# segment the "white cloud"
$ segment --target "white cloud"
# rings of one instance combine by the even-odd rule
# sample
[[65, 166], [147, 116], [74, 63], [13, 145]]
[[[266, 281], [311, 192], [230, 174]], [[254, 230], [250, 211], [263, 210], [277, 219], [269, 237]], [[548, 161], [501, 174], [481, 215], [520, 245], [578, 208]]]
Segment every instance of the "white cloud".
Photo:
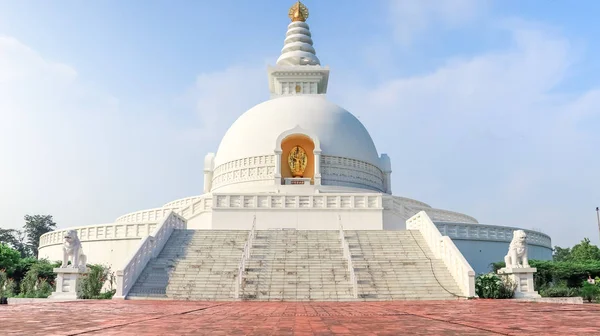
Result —
[[442, 25], [449, 28], [458, 27], [476, 18], [485, 12], [489, 5], [489, 0], [390, 0], [389, 5], [389, 19], [392, 26], [396, 40], [404, 44], [408, 44], [417, 36], [425, 32], [433, 26], [437, 26]]
[[[342, 92], [354, 92], [341, 99], [347, 107], [360, 112], [363, 121], [374, 137], [379, 150], [390, 154], [393, 163], [395, 193], [414, 197], [438, 206], [468, 213], [485, 223], [543, 229], [562, 245], [571, 245], [586, 236], [597, 240], [596, 224], [592, 216], [595, 204], [600, 198], [600, 184], [594, 176], [600, 166], [600, 156], [593, 156], [595, 144], [600, 143], [600, 116], [597, 107], [600, 103], [600, 91], [592, 90], [575, 97], [562, 95], [557, 88], [567, 75], [573, 60], [573, 48], [567, 39], [544, 31], [520, 28], [513, 31], [514, 44], [511, 49], [477, 56], [470, 59], [455, 59], [430, 73], [419, 76], [389, 80], [373, 88], [362, 87], [342, 88]], [[595, 122], [596, 127], [583, 128], [591, 122]]]
[[200, 194], [202, 190], [202, 164], [205, 153], [216, 151], [221, 136], [239, 114], [266, 97], [267, 91], [266, 69], [238, 67], [199, 75], [195, 84], [182, 96], [175, 99], [168, 110], [160, 110], [152, 106], [143, 106], [137, 111], [123, 110], [120, 106], [119, 98], [86, 84], [72, 66], [50, 61], [14, 38], [0, 37], [0, 165], [0, 227], [18, 228], [22, 226], [24, 214], [52, 214], [60, 227], [87, 225], [110, 222], [125, 213], [159, 206], [176, 198]]
[[182, 105], [189, 107], [195, 110], [199, 128], [189, 129], [185, 136], [196, 141], [207, 142], [211, 144], [215, 152], [221, 138], [232, 123], [245, 111], [268, 98], [268, 84], [266, 72], [267, 67], [246, 66], [236, 65], [223, 70], [210, 73], [200, 74], [193, 85], [180, 100]]

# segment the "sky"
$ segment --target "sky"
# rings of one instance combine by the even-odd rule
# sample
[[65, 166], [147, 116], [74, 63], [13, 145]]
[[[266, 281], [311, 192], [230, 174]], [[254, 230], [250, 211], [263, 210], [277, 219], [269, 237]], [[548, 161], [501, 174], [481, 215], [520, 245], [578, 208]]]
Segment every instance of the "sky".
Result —
[[[599, 244], [595, 207], [600, 205], [600, 46], [598, 42], [600, 1], [589, 0], [573, 2], [536, 0], [413, 0], [327, 1], [305, 0], [315, 48], [322, 64], [331, 67], [328, 98], [353, 113], [368, 128], [379, 152], [389, 154], [393, 164], [393, 194], [421, 200], [435, 207], [466, 213], [483, 223], [535, 229], [552, 236], [553, 245], [570, 246], [587, 237]], [[231, 1], [60, 1], [0, 0], [0, 228], [20, 228], [25, 214], [52, 214], [59, 227], [109, 223], [124, 213], [160, 206], [172, 200], [202, 193], [204, 155], [216, 149], [228, 126], [246, 110], [268, 98], [266, 66], [274, 64], [283, 46], [291, 0]]]

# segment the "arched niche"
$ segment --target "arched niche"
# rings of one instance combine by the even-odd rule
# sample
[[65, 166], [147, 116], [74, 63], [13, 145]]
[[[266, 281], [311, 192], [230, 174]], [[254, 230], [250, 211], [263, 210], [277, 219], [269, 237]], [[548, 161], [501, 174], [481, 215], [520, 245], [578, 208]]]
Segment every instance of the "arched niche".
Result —
[[303, 134], [292, 134], [284, 138], [281, 143], [282, 154], [280, 159], [281, 161], [281, 177], [285, 179], [293, 177], [291, 170], [288, 163], [288, 157], [291, 151], [295, 146], [299, 146], [305, 150], [308, 159], [306, 168], [302, 177], [311, 179], [311, 183], [314, 183], [315, 162], [314, 155], [314, 151], [315, 145], [311, 138]]
[[299, 125], [294, 128], [286, 131], [280, 134], [276, 140], [274, 152], [276, 156], [275, 179], [275, 184], [281, 184], [283, 178], [292, 177], [291, 171], [288, 164], [288, 156], [292, 148], [297, 145], [301, 146], [305, 150], [308, 157], [308, 162], [304, 174], [304, 178], [311, 178], [311, 182], [316, 185], [321, 185], [320, 162], [320, 157], [321, 153], [320, 142], [317, 136], [308, 131], [303, 129]]

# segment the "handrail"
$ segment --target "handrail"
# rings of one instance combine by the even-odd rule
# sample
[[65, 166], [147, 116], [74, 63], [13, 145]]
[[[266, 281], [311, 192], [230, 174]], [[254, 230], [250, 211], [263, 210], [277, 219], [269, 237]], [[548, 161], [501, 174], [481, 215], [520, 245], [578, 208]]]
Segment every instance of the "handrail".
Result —
[[406, 228], [409, 230], [419, 230], [436, 258], [442, 260], [461, 290], [463, 296], [468, 297], [475, 297], [475, 273], [473, 269], [456, 246], [448, 236], [442, 236], [436, 225], [431, 220], [425, 211], [421, 211], [406, 221]]
[[357, 282], [353, 264], [348, 242], [345, 238], [343, 227], [341, 221], [341, 216], [338, 215], [339, 229], [339, 233], [341, 245], [343, 252], [344, 257], [346, 258], [348, 267], [348, 271], [350, 275], [350, 281], [352, 285], [353, 289], [353, 297], [358, 299], [358, 293]]
[[246, 261], [250, 258], [250, 254], [254, 238], [255, 229], [256, 225], [256, 215], [253, 219], [253, 224], [248, 236], [246, 243], [245, 243], [241, 258], [240, 263], [238, 267], [238, 275], [235, 284], [235, 298], [238, 299], [239, 297], [241, 288], [243, 281], [242, 282], [243, 273], [245, 269]]
[[116, 272], [117, 278], [117, 287], [114, 299], [125, 299], [127, 295], [150, 260], [159, 254], [175, 229], [186, 229], [186, 220], [175, 212], [171, 211], [159, 224], [152, 234], [142, 239], [141, 243], [136, 251], [127, 262], [124, 267]]

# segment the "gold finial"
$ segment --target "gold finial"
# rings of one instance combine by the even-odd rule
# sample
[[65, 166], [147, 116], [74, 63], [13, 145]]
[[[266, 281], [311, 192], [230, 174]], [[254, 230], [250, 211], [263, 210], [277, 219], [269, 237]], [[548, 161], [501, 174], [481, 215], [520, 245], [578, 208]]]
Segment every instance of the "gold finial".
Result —
[[290, 19], [294, 22], [298, 21], [305, 22], [309, 15], [309, 13], [307, 7], [299, 1], [297, 1], [290, 9], [288, 15]]

